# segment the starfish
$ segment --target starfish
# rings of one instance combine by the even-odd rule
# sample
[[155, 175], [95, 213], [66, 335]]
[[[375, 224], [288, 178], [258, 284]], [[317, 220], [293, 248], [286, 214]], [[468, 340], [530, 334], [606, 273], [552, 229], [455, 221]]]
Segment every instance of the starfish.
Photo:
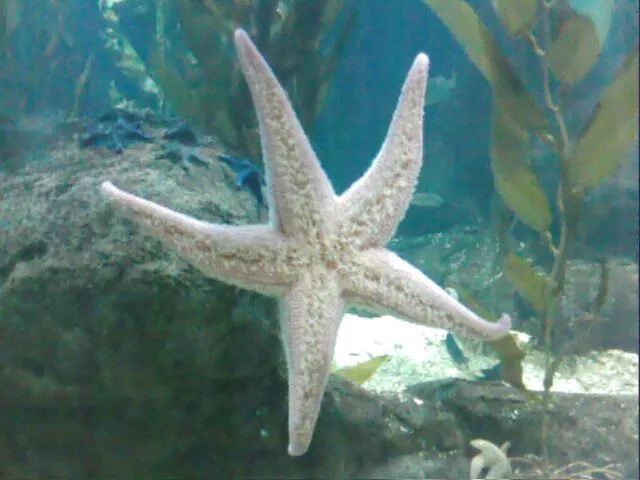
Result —
[[92, 147], [104, 147], [120, 155], [125, 149], [134, 144], [139, 142], [152, 143], [154, 140], [143, 132], [143, 116], [118, 108], [114, 108], [99, 117], [93, 124], [88, 127], [87, 131], [80, 139], [80, 144], [83, 148]]
[[181, 166], [185, 172], [189, 172], [190, 165], [209, 166], [209, 162], [202, 157], [199, 147], [185, 145], [181, 143], [173, 141], [171, 141], [162, 145], [162, 150], [154, 157], [157, 159], [167, 159], [176, 164]]
[[123, 213], [208, 276], [241, 287], [277, 297], [280, 308], [280, 324], [288, 375], [289, 455], [303, 455], [310, 445], [330, 371], [339, 324], [348, 305], [357, 305], [381, 313], [390, 312], [410, 322], [449, 328], [458, 333], [492, 339], [507, 335], [511, 319], [505, 314], [498, 323], [485, 321], [453, 298], [421, 272], [384, 247], [391, 238], [409, 206], [422, 162], [422, 121], [429, 62], [425, 53], [417, 56], [406, 79], [385, 142], [369, 170], [341, 196], [336, 195], [311, 146], [282, 87], [246, 32], [237, 29], [234, 36], [235, 47], [256, 108], [262, 145], [269, 210], [269, 223], [259, 225], [235, 226], [207, 223], [122, 191], [107, 181], [101, 185], [102, 192], [117, 204]]
[[485, 478], [486, 480], [508, 478], [512, 473], [511, 466], [507, 454], [510, 446], [510, 442], [506, 442], [499, 447], [487, 440], [481, 439], [474, 439], [469, 444], [481, 452], [472, 458], [470, 465], [470, 476], [471, 480], [476, 480], [484, 469], [488, 470]]

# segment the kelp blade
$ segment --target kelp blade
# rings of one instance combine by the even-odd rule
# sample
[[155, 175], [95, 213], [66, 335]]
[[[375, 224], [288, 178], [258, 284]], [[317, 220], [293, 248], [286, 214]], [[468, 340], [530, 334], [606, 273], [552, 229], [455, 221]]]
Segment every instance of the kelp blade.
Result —
[[337, 369], [332, 372], [337, 375], [359, 385], [363, 384], [373, 376], [390, 358], [388, 355], [379, 355], [358, 364]]
[[547, 281], [544, 275], [537, 272], [527, 261], [510, 252], [506, 257], [504, 270], [506, 276], [514, 287], [516, 288], [538, 313], [544, 313], [547, 303]]
[[492, 35], [476, 14], [472, 7], [463, 0], [423, 0], [440, 19], [460, 44], [469, 58], [477, 67], [490, 84], [494, 84], [497, 75], [495, 63], [485, 49], [485, 39], [493, 40]]
[[567, 168], [569, 180], [574, 188], [581, 190], [593, 188], [598, 185], [613, 173], [619, 167], [629, 150], [633, 141], [638, 139], [638, 83], [639, 79], [638, 70], [638, 51], [636, 50], [627, 60], [616, 80], [606, 88], [596, 113], [590, 125], [579, 141], [575, 150], [567, 162]]
[[493, 3], [495, 11], [501, 19], [509, 35], [514, 36], [524, 35], [531, 30], [535, 22], [539, 4], [539, 0], [494, 0]]
[[599, 57], [602, 48], [595, 25], [589, 17], [582, 15], [573, 16], [563, 24], [557, 37], [549, 49], [548, 58], [552, 70], [559, 80], [566, 84], [571, 85], [583, 79]]
[[[502, 379], [509, 384], [521, 391], [527, 395], [530, 393], [524, 384], [522, 363], [525, 356], [524, 352], [513, 334], [510, 334], [495, 340], [488, 342], [492, 348], [498, 355], [502, 364]], [[468, 292], [461, 288], [456, 288], [462, 303], [482, 317], [491, 321], [498, 321], [497, 316], [491, 313], [476, 301]]]
[[530, 152], [530, 133], [521, 128], [507, 115], [496, 106], [494, 111], [491, 153], [492, 161], [491, 166], [496, 188], [506, 205], [514, 212], [518, 219], [533, 229], [541, 233], [548, 230], [552, 219], [549, 204], [545, 194], [536, 176], [527, 160]]

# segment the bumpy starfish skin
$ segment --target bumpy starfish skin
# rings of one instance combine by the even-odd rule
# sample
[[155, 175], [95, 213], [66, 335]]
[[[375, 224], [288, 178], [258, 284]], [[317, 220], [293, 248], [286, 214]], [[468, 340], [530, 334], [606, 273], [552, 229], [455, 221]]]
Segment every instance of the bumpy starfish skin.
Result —
[[366, 174], [341, 196], [336, 195], [293, 111], [282, 87], [245, 32], [240, 30], [235, 33], [235, 46], [256, 107], [260, 129], [271, 223], [257, 226], [228, 226], [203, 222], [124, 192], [105, 181], [101, 190], [117, 203], [125, 214], [204, 273], [222, 281], [277, 297], [280, 305], [282, 338], [288, 366], [289, 392], [289, 454], [298, 456], [306, 452], [310, 444], [329, 374], [338, 328], [348, 303], [358, 303], [378, 312], [391, 312], [411, 322], [438, 326], [484, 338], [495, 338], [505, 335], [511, 326], [506, 314], [498, 324], [485, 321], [456, 301], [418, 270], [384, 248], [408, 208], [422, 162], [422, 120], [429, 59], [423, 54], [418, 55], [406, 79], [387, 137], [379, 154]]

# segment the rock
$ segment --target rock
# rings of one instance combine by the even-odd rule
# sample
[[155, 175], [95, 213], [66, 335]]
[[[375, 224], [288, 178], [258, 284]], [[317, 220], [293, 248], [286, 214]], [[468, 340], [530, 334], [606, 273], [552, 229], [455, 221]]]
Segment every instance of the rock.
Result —
[[[458, 369], [446, 350], [445, 343], [446, 330], [421, 326], [402, 321], [390, 316], [368, 318], [347, 314], [340, 328], [334, 360], [336, 368], [357, 364], [379, 355], [387, 355], [391, 358], [363, 385], [367, 390], [386, 395], [396, 395], [415, 384], [447, 378], [469, 379], [469, 374]], [[637, 393], [638, 383], [638, 355], [613, 349], [605, 352], [595, 351], [571, 357], [559, 367], [552, 390], [559, 393], [587, 394], [628, 395]], [[531, 337], [518, 331], [513, 331], [527, 352], [523, 362], [523, 380], [528, 389], [541, 392], [544, 375], [544, 354], [531, 347]], [[494, 355], [483, 355], [483, 349], [466, 344], [465, 352], [469, 360], [469, 371], [476, 372], [495, 364], [498, 360]]]
[[[527, 401], [521, 393], [498, 382], [476, 382], [465, 380], [465, 373], [458, 370], [443, 346], [446, 331], [407, 323], [390, 316], [367, 318], [347, 314], [341, 327], [336, 348], [335, 364], [340, 367], [360, 362], [373, 356], [387, 354], [392, 356], [363, 386], [366, 390], [401, 403], [408, 409], [417, 407], [422, 416], [407, 415], [414, 423], [407, 427], [407, 431], [421, 430], [420, 423], [426, 419], [423, 409], [437, 412], [436, 418], [443, 422], [431, 425], [430, 430], [447, 429], [450, 440], [439, 443], [435, 440], [426, 443], [422, 451], [397, 456], [364, 470], [364, 478], [468, 478], [469, 458], [475, 454], [468, 447], [468, 441], [474, 438], [488, 439], [498, 446], [507, 441], [513, 443], [510, 453], [520, 478], [540, 478], [535, 469], [540, 466], [541, 440], [541, 404]], [[551, 422], [552, 462], [557, 469], [574, 462], [584, 461], [601, 467], [613, 462], [616, 471], [625, 473], [624, 478], [636, 478], [638, 472], [636, 431], [634, 425], [637, 420], [638, 358], [636, 354], [612, 350], [605, 352], [592, 352], [563, 363], [556, 374], [553, 389], [554, 409]], [[545, 365], [543, 353], [528, 348], [523, 365], [525, 385], [533, 391], [541, 392]], [[469, 353], [473, 371], [495, 363], [496, 359], [483, 356], [480, 350]], [[597, 449], [599, 431], [609, 435], [602, 448]], [[528, 336], [515, 332], [524, 344]], [[620, 428], [621, 438], [613, 433]], [[452, 450], [447, 448], [452, 443], [457, 446]], [[428, 448], [435, 446], [437, 454]]]
[[[623, 478], [638, 478], [638, 461], [637, 426], [638, 416], [637, 395], [591, 395], [558, 393], [552, 397], [555, 407], [552, 411], [549, 431], [551, 462], [557, 469], [579, 460], [598, 467], [608, 465]], [[460, 422], [455, 426], [468, 437], [486, 439], [497, 445], [510, 441], [509, 457], [519, 457], [517, 461], [511, 460], [519, 478], [540, 478], [535, 471], [533, 462], [523, 460], [526, 455], [540, 455], [542, 407], [540, 403], [528, 401], [518, 392], [511, 387], [491, 382], [477, 383], [459, 380], [443, 382], [429, 382], [411, 387], [407, 393], [439, 409], [440, 416], [450, 414]]]
[[607, 263], [609, 274], [607, 296], [596, 322], [588, 321], [592, 303], [597, 294], [600, 278], [600, 268], [598, 264], [579, 260], [568, 261], [567, 276], [563, 306], [563, 315], [567, 323], [565, 328], [560, 330], [561, 341], [569, 341], [588, 329], [585, 337], [580, 339], [581, 351], [593, 349], [601, 350], [618, 349], [638, 353], [639, 332], [638, 327], [639, 304], [638, 283], [638, 263], [622, 260], [612, 260]]
[[[287, 456], [287, 389], [273, 301], [208, 279], [118, 215], [102, 198], [97, 187], [106, 178], [131, 191], [205, 220], [240, 224], [256, 221], [255, 201], [249, 192], [236, 191], [230, 174], [218, 162], [186, 168], [155, 158], [160, 145], [137, 145], [120, 154], [80, 149], [68, 141], [60, 141], [44, 158], [15, 174], [2, 176], [0, 194], [0, 478], [224, 478], [287, 477], [340, 480], [383, 476], [394, 477], [468, 479], [469, 440], [481, 436], [500, 443], [502, 433], [532, 435], [511, 450], [522, 454], [540, 451], [535, 434], [535, 406], [526, 403], [509, 387], [451, 380], [404, 391], [371, 391], [332, 376], [326, 393], [310, 453], [298, 459]], [[624, 445], [614, 451], [615, 435], [598, 448], [600, 454], [622, 464], [628, 476], [637, 478], [637, 464], [627, 426], [637, 423], [637, 397], [625, 403], [580, 398], [558, 413], [558, 435], [563, 441], [558, 459], [592, 460], [602, 433], [616, 428]], [[450, 256], [473, 269], [487, 259], [465, 260], [455, 251]], [[438, 351], [430, 350], [425, 363], [433, 362]], [[217, 152], [206, 147], [210, 159]], [[411, 375], [411, 384], [423, 380]], [[422, 347], [414, 342], [416, 356]]]
[[[263, 397], [277, 391], [278, 403], [285, 405], [280, 375], [282, 358], [272, 301], [207, 278], [118, 215], [99, 193], [99, 183], [108, 179], [140, 195], [205, 220], [228, 223], [255, 222], [255, 201], [248, 192], [236, 192], [231, 175], [219, 162], [187, 172], [169, 162], [154, 159], [158, 145], [136, 146], [119, 155], [99, 150], [79, 149], [72, 141], [62, 140], [37, 164], [32, 164], [18, 174], [4, 177], [0, 189], [0, 409], [5, 417], [0, 420], [0, 476], [65, 477], [82, 476], [132, 478], [138, 473], [145, 475], [200, 443], [220, 452], [239, 444], [238, 419], [244, 413], [255, 418], [255, 412], [270, 402]], [[208, 149], [209, 158], [215, 157], [215, 149]]]
[[[553, 345], [554, 351], [562, 351], [569, 354], [583, 354], [592, 350], [603, 351], [614, 349], [637, 353], [639, 337], [638, 328], [638, 263], [623, 259], [612, 259], [605, 263], [608, 277], [605, 301], [597, 315], [593, 315], [592, 309], [599, 290], [602, 273], [601, 263], [576, 259], [567, 261], [566, 280], [561, 308], [555, 318]], [[516, 303], [519, 316], [525, 320], [521, 321], [519, 328], [536, 338], [540, 346], [544, 344], [544, 333], [536, 314], [526, 302], [521, 300]]]
[[602, 184], [591, 191], [586, 195], [582, 221], [579, 226], [577, 239], [574, 252], [576, 256], [589, 260], [598, 260], [602, 258], [627, 259], [638, 263], [639, 213], [639, 185], [638, 142], [636, 144], [619, 169], [608, 179]]

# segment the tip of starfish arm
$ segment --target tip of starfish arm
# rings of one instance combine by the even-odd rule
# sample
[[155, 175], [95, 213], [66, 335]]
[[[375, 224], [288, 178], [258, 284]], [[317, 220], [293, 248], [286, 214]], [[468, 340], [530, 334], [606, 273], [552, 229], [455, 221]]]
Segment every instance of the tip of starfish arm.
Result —
[[254, 45], [249, 35], [245, 30], [241, 29], [237, 29], [234, 33], [234, 42], [237, 52], [241, 59], [244, 57], [246, 61], [255, 62], [261, 60], [261, 56], [260, 54]]
[[507, 313], [503, 313], [496, 325], [495, 338], [500, 338], [508, 334], [512, 326], [512, 321], [511, 317]]
[[314, 429], [314, 425], [308, 426], [300, 419], [299, 412], [295, 409], [289, 413], [289, 441], [287, 451], [290, 456], [300, 456], [305, 454], [309, 449], [312, 439]]
[[430, 60], [428, 56], [428, 55], [423, 52], [422, 52], [417, 55], [417, 56], [415, 60], [415, 63], [419, 64], [419, 65], [424, 67], [428, 67]]
[[108, 196], [112, 196], [118, 192], [118, 189], [112, 183], [108, 181], [105, 181], [101, 183], [100, 189], [102, 193]]
[[300, 456], [306, 453], [308, 449], [309, 443], [306, 444], [300, 441], [295, 440], [291, 440], [288, 446], [288, 454], [291, 456]]
[[243, 42], [249, 40], [249, 37], [246, 31], [242, 29], [236, 29], [234, 33], [234, 38], [236, 42]]

